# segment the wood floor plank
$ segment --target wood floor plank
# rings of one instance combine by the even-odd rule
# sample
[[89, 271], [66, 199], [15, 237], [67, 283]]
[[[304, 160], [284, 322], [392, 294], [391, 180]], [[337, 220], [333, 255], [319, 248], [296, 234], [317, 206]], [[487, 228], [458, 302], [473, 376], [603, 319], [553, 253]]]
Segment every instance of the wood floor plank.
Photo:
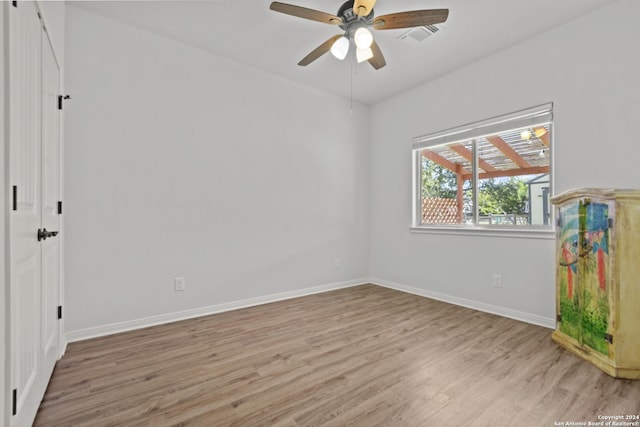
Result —
[[504, 425], [551, 426], [560, 421], [597, 421], [597, 415], [640, 414], [640, 381], [614, 379], [555, 345], [548, 329], [372, 285], [364, 285], [69, 344], [66, 355], [58, 362], [36, 419], [35, 426], [268, 426], [289, 427], [312, 426], [419, 426], [466, 425], [474, 427]]

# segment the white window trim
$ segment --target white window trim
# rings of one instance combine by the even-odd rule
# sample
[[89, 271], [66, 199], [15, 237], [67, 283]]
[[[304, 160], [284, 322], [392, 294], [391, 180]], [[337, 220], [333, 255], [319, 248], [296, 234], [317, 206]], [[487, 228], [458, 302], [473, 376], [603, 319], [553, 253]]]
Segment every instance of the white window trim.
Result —
[[421, 198], [421, 181], [419, 172], [421, 165], [421, 155], [419, 150], [437, 145], [452, 143], [481, 137], [520, 127], [533, 127], [545, 123], [551, 123], [550, 130], [552, 143], [550, 149], [550, 178], [549, 182], [550, 194], [553, 194], [555, 176], [554, 171], [554, 143], [553, 102], [500, 116], [413, 138], [412, 143], [412, 216], [410, 233], [425, 234], [478, 236], [509, 238], [547, 239], [555, 239], [555, 210], [551, 209], [550, 224], [546, 226], [519, 226], [464, 224], [455, 225], [419, 224], [422, 215], [421, 206], [418, 202]]
[[552, 240], [555, 239], [555, 231], [553, 226], [547, 226], [543, 228], [539, 228], [534, 226], [528, 226], [528, 228], [520, 227], [518, 228], [506, 226], [478, 226], [462, 224], [458, 226], [442, 225], [428, 225], [410, 226], [410, 233], [423, 234], [450, 235], [473, 236], [485, 236], [490, 237], [513, 238], [544, 239]]

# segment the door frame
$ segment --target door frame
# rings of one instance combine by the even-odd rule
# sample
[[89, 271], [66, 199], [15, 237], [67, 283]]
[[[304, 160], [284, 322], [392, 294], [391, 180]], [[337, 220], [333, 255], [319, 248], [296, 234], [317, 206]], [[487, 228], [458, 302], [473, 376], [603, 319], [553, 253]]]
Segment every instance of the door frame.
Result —
[[[3, 287], [0, 291], [0, 360], [2, 368], [0, 372], [0, 384], [9, 384], [6, 380], [9, 376], [8, 356], [10, 349], [7, 343], [8, 310], [9, 272], [7, 268], [9, 243], [7, 238], [9, 225], [8, 218], [9, 195], [7, 190], [9, 184], [8, 175], [8, 144], [7, 129], [5, 125], [7, 111], [5, 105], [7, 101], [5, 94], [8, 83], [5, 74], [8, 49], [5, 42], [5, 33], [8, 29], [8, 20], [6, 10], [7, 2], [1, 2], [0, 7], [0, 20], [3, 29], [0, 33], [0, 48], [4, 59], [0, 68], [0, 99], [5, 101], [0, 103], [0, 130], [2, 128], [0, 152], [0, 185], [2, 197], [0, 199], [0, 221], [2, 225], [0, 229], [0, 272], [2, 278]], [[0, 411], [2, 415], [1, 424], [7, 425], [9, 421], [8, 416], [9, 401], [7, 388], [3, 386], [0, 390]]]

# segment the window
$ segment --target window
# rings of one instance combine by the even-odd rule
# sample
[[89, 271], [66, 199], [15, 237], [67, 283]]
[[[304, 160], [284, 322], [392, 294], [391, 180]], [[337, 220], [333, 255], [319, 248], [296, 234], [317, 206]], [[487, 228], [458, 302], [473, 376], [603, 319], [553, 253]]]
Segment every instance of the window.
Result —
[[414, 202], [413, 227], [424, 228], [453, 226], [457, 228], [551, 230], [551, 218], [550, 198], [551, 190], [552, 104], [541, 106], [450, 130], [415, 138], [413, 145]]

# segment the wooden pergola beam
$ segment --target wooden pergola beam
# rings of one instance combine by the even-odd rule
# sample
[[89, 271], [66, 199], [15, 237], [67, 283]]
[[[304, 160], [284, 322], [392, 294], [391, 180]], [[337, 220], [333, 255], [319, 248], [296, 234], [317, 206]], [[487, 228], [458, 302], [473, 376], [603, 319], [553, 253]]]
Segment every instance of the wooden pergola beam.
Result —
[[464, 217], [463, 208], [464, 204], [463, 191], [463, 185], [464, 183], [463, 174], [465, 171], [461, 164], [459, 164], [456, 173], [457, 177], [456, 181], [457, 185], [456, 202], [457, 200], [457, 222], [462, 224]]
[[[470, 173], [470, 172], [462, 168], [460, 164], [452, 162], [440, 155], [428, 149], [425, 149], [421, 152], [423, 157], [436, 163], [457, 174], [461, 172], [464, 173]], [[462, 171], [459, 170], [462, 169]]]
[[[455, 144], [446, 147], [455, 152], [467, 160], [472, 162], [473, 157], [473, 153], [469, 150], [460, 144]], [[478, 167], [486, 172], [490, 172], [497, 171], [497, 169], [488, 163], [484, 160], [478, 157]]]
[[[499, 170], [491, 172], [479, 173], [478, 176], [479, 179], [485, 179], [503, 177], [507, 177], [525, 175], [533, 175], [547, 173], [549, 172], [549, 166], [541, 166], [537, 167], [533, 167], [517, 169]], [[469, 180], [473, 177], [471, 173], [462, 174], [462, 178], [465, 180]]]
[[510, 159], [519, 167], [524, 169], [532, 166], [524, 159], [509, 145], [498, 135], [494, 135], [492, 136], [487, 136], [486, 138], [489, 142]]

